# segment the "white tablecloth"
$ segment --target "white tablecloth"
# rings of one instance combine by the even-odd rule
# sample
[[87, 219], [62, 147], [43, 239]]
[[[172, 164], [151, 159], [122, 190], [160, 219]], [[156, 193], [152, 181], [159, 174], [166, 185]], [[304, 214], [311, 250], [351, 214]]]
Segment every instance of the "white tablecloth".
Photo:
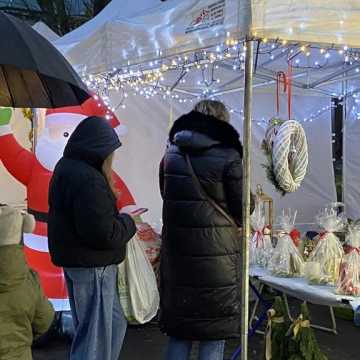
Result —
[[330, 306], [350, 306], [355, 310], [360, 304], [360, 298], [356, 297], [340, 295], [335, 294], [335, 289], [331, 286], [309, 285], [306, 279], [302, 278], [284, 278], [272, 276], [268, 270], [257, 267], [250, 267], [250, 277], [256, 278], [263, 283], [271, 287], [294, 297], [314, 304]]

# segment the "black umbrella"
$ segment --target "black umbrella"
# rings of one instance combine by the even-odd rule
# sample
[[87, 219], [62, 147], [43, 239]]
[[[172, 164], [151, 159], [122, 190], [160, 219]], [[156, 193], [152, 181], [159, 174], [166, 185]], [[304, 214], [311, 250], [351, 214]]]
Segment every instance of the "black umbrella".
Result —
[[1, 11], [0, 13], [0, 106], [15, 107], [46, 108], [52, 108], [82, 104], [90, 95], [87, 88], [72, 67], [56, 48], [28, 25], [22, 21]]

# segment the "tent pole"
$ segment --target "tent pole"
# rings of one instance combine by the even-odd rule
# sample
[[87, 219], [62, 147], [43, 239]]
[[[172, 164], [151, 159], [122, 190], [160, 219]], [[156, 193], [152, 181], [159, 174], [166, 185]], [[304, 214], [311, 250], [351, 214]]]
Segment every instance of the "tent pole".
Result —
[[38, 115], [36, 109], [32, 109], [32, 130], [31, 128], [32, 136], [32, 152], [35, 152], [36, 144], [37, 146], [38, 130]]
[[249, 306], [249, 252], [250, 222], [250, 201], [251, 181], [250, 177], [251, 173], [251, 130], [252, 108], [252, 99], [253, 91], [252, 87], [253, 77], [253, 41], [247, 38], [246, 42], [247, 52], [246, 50], [245, 70], [244, 108], [243, 140], [244, 150], [243, 167], [244, 171], [243, 180], [243, 228], [242, 251], [242, 303], [241, 326], [241, 360], [248, 360], [248, 328]]

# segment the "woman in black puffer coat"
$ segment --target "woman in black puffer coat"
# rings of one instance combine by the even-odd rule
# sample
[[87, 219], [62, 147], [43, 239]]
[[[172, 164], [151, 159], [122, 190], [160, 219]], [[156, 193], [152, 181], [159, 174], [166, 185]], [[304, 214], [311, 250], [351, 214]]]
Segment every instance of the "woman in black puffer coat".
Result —
[[[239, 337], [240, 331], [241, 297], [241, 241], [238, 231], [224, 215], [211, 204], [208, 197], [214, 200], [240, 227], [242, 222], [242, 147], [237, 131], [228, 123], [229, 115], [224, 105], [220, 102], [207, 100], [199, 103], [192, 112], [181, 117], [175, 122], [170, 132], [169, 145], [160, 167], [160, 186], [163, 199], [163, 239], [161, 263], [161, 303], [160, 324], [162, 331], [171, 337], [166, 359], [188, 359], [193, 341], [200, 340], [200, 359], [212, 360], [222, 359], [225, 339]], [[194, 171], [207, 195], [203, 193], [192, 176], [185, 154], [188, 154]]]

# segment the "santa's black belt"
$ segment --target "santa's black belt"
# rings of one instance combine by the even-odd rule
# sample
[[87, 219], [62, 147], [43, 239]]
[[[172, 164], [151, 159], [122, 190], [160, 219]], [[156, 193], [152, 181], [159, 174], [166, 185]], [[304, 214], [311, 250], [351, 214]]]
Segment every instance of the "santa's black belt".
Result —
[[48, 221], [48, 214], [43, 212], [41, 212], [28, 208], [28, 213], [34, 216], [35, 220], [40, 222], [47, 223]]

